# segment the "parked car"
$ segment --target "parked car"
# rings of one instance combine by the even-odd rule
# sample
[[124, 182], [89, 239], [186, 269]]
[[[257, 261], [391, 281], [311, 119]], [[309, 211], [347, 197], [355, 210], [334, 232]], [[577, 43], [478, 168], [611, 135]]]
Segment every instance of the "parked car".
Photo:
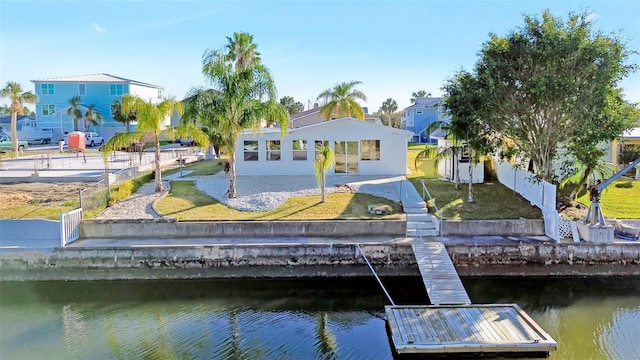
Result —
[[191, 146], [195, 145], [195, 143], [193, 139], [178, 139], [177, 138], [176, 143], [180, 144], [181, 148], [183, 146]]
[[90, 147], [93, 147], [97, 145], [102, 145], [106, 142], [105, 141], [103, 137], [94, 132], [89, 132], [85, 133], [86, 138], [85, 139], [85, 144]]
[[[5, 133], [0, 133], [0, 152], [14, 151], [13, 150], [13, 142], [10, 135], [9, 135]], [[23, 140], [18, 140], [18, 149], [19, 151], [23, 151], [28, 148], [28, 142]]]

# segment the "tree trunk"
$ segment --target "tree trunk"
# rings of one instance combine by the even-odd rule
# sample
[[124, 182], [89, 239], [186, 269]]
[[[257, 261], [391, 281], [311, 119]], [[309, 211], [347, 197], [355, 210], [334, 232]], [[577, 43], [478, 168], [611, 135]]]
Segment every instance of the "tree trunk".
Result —
[[469, 204], [474, 202], [473, 195], [473, 172], [474, 164], [472, 160], [474, 158], [470, 155], [472, 155], [470, 150], [469, 153], [469, 165], [468, 172], [469, 170], [468, 189], [468, 200]]
[[160, 158], [160, 147], [159, 136], [155, 136], [155, 180], [156, 184], [155, 189], [156, 192], [162, 192], [163, 190], [162, 177], [161, 173]]
[[459, 168], [460, 166], [459, 157], [456, 155], [454, 155], [455, 161], [455, 189], [458, 190], [460, 189], [460, 172]]
[[18, 158], [18, 152], [19, 146], [18, 146], [17, 125], [17, 113], [18, 113], [17, 109], [14, 108], [16, 107], [13, 103], [11, 106], [11, 131], [12, 145], [14, 153], [14, 158]]
[[321, 176], [321, 202], [324, 203], [325, 203], [325, 171], [326, 170], [322, 169]]
[[235, 198], [237, 197], [236, 188], [236, 180], [235, 161], [236, 157], [235, 150], [235, 146], [231, 147], [230, 148], [230, 158], [229, 181], [229, 198]]
[[571, 201], [575, 201], [578, 193], [582, 186], [586, 183], [587, 179], [590, 174], [592, 169], [590, 168], [586, 168], [582, 178], [581, 180], [573, 190], [569, 196], [569, 199], [571, 199]]

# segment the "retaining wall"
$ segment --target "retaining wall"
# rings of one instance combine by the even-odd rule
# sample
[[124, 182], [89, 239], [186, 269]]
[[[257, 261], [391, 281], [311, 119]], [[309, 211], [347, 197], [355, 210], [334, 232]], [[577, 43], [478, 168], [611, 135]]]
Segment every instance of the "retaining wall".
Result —
[[[0, 254], [1, 280], [102, 280], [125, 279], [248, 278], [342, 277], [372, 276], [354, 244], [320, 244], [282, 245], [249, 244], [244, 245], [217, 245], [199, 247], [131, 248], [66, 248], [48, 252], [8, 253]], [[562, 244], [548, 243], [526, 244], [515, 243], [511, 245], [448, 245], [447, 249], [460, 275], [467, 276], [640, 276], [640, 244], [632, 243], [597, 244]], [[404, 243], [364, 244], [360, 246], [380, 276], [420, 276], [411, 245]]]
[[342, 220], [320, 221], [243, 221], [197, 222], [177, 222], [171, 219], [164, 219], [142, 220], [137, 219], [128, 221], [124, 220], [83, 220], [80, 226], [81, 238], [87, 239], [92, 238], [137, 238], [141, 237], [163, 239], [186, 238], [257, 237], [283, 237], [294, 236], [317, 237], [358, 237], [375, 235], [380, 236], [402, 237], [406, 236], [406, 223], [405, 219], [397, 220]]
[[442, 220], [440, 236], [451, 236], [455, 235], [462, 236], [480, 236], [493, 235], [516, 236], [545, 236], [544, 221], [540, 219], [526, 219], [508, 220]]

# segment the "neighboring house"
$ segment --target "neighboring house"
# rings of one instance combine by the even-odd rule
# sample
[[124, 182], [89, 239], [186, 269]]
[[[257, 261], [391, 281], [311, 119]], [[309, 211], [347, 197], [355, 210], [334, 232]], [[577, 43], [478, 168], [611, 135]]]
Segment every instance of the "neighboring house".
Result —
[[[95, 104], [95, 109], [104, 117], [104, 122], [97, 130], [105, 139], [109, 139], [117, 132], [122, 132], [126, 129], [125, 125], [114, 120], [110, 112], [111, 104], [116, 100], [121, 100], [123, 95], [134, 95], [145, 99], [160, 100], [164, 98], [164, 88], [159, 86], [107, 74], [86, 75], [32, 80], [35, 86], [35, 94], [39, 97], [36, 106], [36, 114], [41, 127], [54, 128], [54, 135], [61, 135], [65, 132], [71, 132], [73, 128], [73, 120], [67, 113], [69, 106], [69, 100], [74, 96], [80, 96], [81, 112], [85, 112], [88, 105]], [[80, 119], [77, 124], [80, 131], [84, 131], [84, 119]], [[136, 124], [132, 122], [131, 130], [136, 129]], [[169, 118], [165, 124], [169, 125]]]
[[[4, 132], [9, 133], [10, 133], [11, 129], [11, 115], [0, 115], [0, 127]], [[17, 129], [20, 130], [25, 122], [32, 122], [36, 119], [30, 116], [24, 115], [17, 115]]]
[[617, 140], [612, 141], [610, 147], [607, 147], [608, 152], [605, 156], [605, 161], [611, 162], [617, 165], [625, 165], [620, 163], [620, 154], [624, 147], [640, 147], [640, 127], [635, 127], [628, 130], [624, 132], [622, 136]]
[[[438, 174], [448, 180], [455, 182], [456, 172], [456, 166], [460, 166], [459, 173], [461, 183], [469, 183], [469, 163], [470, 159], [469, 154], [464, 154], [459, 161], [453, 157], [443, 159], [438, 162]], [[437, 140], [437, 144], [439, 151], [447, 148], [451, 146], [450, 141], [446, 139], [445, 133], [440, 129], [439, 129], [429, 134], [429, 138]], [[484, 162], [480, 162], [474, 165], [473, 170], [473, 183], [484, 183]]]
[[352, 118], [340, 118], [303, 127], [288, 129], [286, 135], [281, 138], [279, 128], [262, 129], [262, 133], [246, 131], [239, 136], [236, 145], [236, 170], [238, 175], [250, 176], [261, 175], [314, 175], [315, 149], [326, 141], [335, 153], [336, 161], [332, 174], [380, 175], [404, 175], [407, 171], [407, 143], [411, 136], [411, 132], [372, 123]]
[[[327, 121], [320, 114], [320, 110], [321, 108], [318, 103], [314, 103], [314, 107], [311, 109], [293, 114], [290, 116], [289, 127], [292, 128], [297, 128], [311, 125], [321, 123]], [[365, 121], [371, 122], [377, 124], [381, 124], [380, 118], [368, 114], [368, 110], [367, 107], [363, 107], [363, 111], [365, 112]]]
[[413, 136], [411, 142], [418, 143], [436, 143], [436, 139], [432, 139], [425, 133], [425, 129], [432, 123], [438, 121], [439, 117], [440, 106], [444, 99], [440, 97], [425, 97], [423, 98], [417, 98], [414, 104], [404, 109], [401, 121], [401, 128], [413, 132]]

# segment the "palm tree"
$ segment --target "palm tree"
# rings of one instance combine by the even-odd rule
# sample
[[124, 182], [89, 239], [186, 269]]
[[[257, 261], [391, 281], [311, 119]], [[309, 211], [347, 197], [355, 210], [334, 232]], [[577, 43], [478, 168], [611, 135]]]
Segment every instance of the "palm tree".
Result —
[[414, 167], [417, 168], [418, 162], [424, 159], [434, 159], [434, 168], [437, 169], [440, 161], [447, 159], [454, 159], [455, 163], [455, 189], [459, 191], [461, 182], [459, 169], [460, 159], [464, 152], [464, 144], [460, 141], [455, 136], [451, 131], [448, 123], [443, 121], [437, 121], [430, 124], [425, 130], [426, 134], [430, 134], [434, 131], [440, 128], [446, 133], [445, 138], [449, 141], [449, 145], [441, 148], [427, 144], [424, 150], [418, 153], [414, 161]]
[[[138, 115], [138, 131], [131, 133], [123, 133], [117, 134], [108, 141], [103, 152], [105, 162], [108, 160], [109, 152], [127, 146], [134, 140], [139, 140], [142, 138], [153, 140], [155, 148], [155, 191], [159, 192], [163, 191], [160, 162], [160, 138], [163, 133], [163, 124], [166, 118], [169, 117], [175, 110], [178, 114], [182, 114], [182, 104], [172, 98], [166, 99], [156, 105], [149, 100], [144, 100], [136, 96], [126, 95], [122, 97], [122, 110], [126, 113], [133, 111]], [[193, 132], [190, 136], [195, 140], [206, 145], [209, 141], [202, 133], [190, 128], [189, 130], [181, 129], [179, 135], [188, 131]]]
[[391, 128], [392, 124], [392, 114], [396, 112], [398, 108], [398, 105], [396, 101], [391, 98], [387, 98], [383, 103], [380, 109], [381, 110], [383, 114], [385, 114], [388, 120], [388, 124]]
[[424, 90], [420, 90], [416, 92], [413, 92], [412, 94], [411, 103], [415, 103], [416, 102], [418, 98], [426, 97], [430, 97], [431, 95], [431, 93]]
[[6, 85], [0, 92], [1, 97], [10, 99], [11, 103], [10, 107], [11, 113], [11, 134], [14, 156], [14, 157], [18, 158], [18, 149], [17, 122], [17, 115], [22, 114], [24, 110], [23, 103], [35, 103], [37, 100], [37, 96], [30, 92], [23, 92], [21, 86], [16, 82], [9, 81]]
[[304, 105], [300, 102], [295, 100], [293, 97], [289, 96], [285, 96], [280, 99], [280, 104], [284, 106], [287, 110], [290, 116], [291, 115], [300, 112], [304, 110]]
[[222, 132], [220, 128], [220, 124], [217, 120], [214, 106], [214, 102], [217, 95], [215, 90], [211, 89], [207, 89], [200, 87], [194, 87], [189, 92], [183, 102], [184, 112], [181, 121], [182, 125], [191, 124], [201, 126], [203, 130], [209, 138], [210, 143], [213, 148], [213, 154], [220, 154], [220, 150], [223, 142]]
[[78, 119], [82, 118], [82, 114], [80, 108], [81, 104], [80, 103], [80, 96], [73, 96], [69, 101], [69, 106], [67, 109], [67, 114], [71, 116], [73, 120], [73, 129], [74, 131], [78, 131]]
[[96, 105], [92, 104], [88, 106], [87, 110], [84, 115], [85, 119], [84, 127], [85, 131], [89, 131], [92, 124], [95, 127], [102, 123], [104, 119], [101, 113], [94, 110], [95, 106]]
[[130, 132], [130, 123], [136, 120], [136, 116], [135, 112], [122, 113], [121, 104], [120, 100], [115, 100], [111, 105], [111, 112], [114, 120], [121, 123], [125, 124], [126, 128], [126, 132]]
[[235, 165], [236, 159], [235, 148], [237, 139], [241, 131], [248, 129], [259, 129], [262, 119], [279, 124], [282, 136], [286, 133], [288, 120], [287, 110], [277, 102], [275, 85], [270, 72], [261, 62], [251, 35], [244, 33], [235, 33], [233, 38], [227, 38], [229, 42], [226, 46], [218, 50], [210, 50], [205, 53], [203, 63], [203, 72], [213, 85], [214, 92], [211, 104], [217, 131], [222, 138], [222, 144], [226, 149], [229, 156], [230, 167], [229, 172], [230, 181], [229, 190], [229, 198], [237, 198]]
[[326, 104], [320, 109], [320, 115], [326, 120], [346, 116], [352, 117], [363, 120], [365, 116], [363, 109], [356, 101], [357, 100], [367, 101], [366, 95], [360, 91], [355, 89], [354, 87], [363, 83], [359, 81], [353, 81], [349, 82], [345, 82], [334, 85], [334, 87], [326, 90], [319, 95], [317, 99], [322, 101]]
[[314, 163], [314, 168], [317, 182], [319, 187], [321, 191], [321, 202], [325, 204], [325, 192], [326, 176], [326, 172], [335, 165], [335, 154], [329, 146], [326, 140], [318, 151]]

